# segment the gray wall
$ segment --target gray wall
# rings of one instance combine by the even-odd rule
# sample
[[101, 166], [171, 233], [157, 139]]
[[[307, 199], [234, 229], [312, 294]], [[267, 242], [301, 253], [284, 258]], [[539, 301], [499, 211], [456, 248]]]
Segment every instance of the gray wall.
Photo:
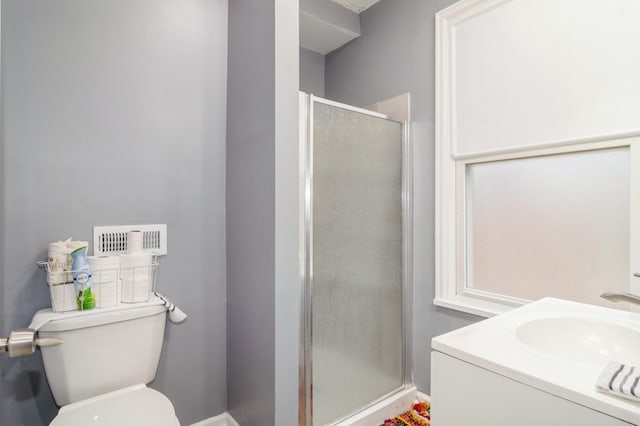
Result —
[[[1, 244], [5, 253], [0, 285], [2, 321], [1, 335], [28, 325], [35, 311], [50, 305], [43, 272], [34, 263], [45, 258], [47, 242], [71, 236], [91, 241], [92, 225], [168, 223], [169, 255], [161, 260], [158, 287], [177, 302], [190, 316], [184, 324], [168, 326], [158, 375], [151, 386], [167, 394], [184, 425], [221, 413], [226, 409], [225, 163], [227, 0], [57, 0], [3, 0], [2, 5], [2, 75], [4, 95], [4, 156], [1, 166], [3, 199]], [[57, 414], [38, 353], [28, 357], [2, 360], [1, 385], [3, 410], [0, 425], [45, 425]]]
[[434, 17], [436, 12], [452, 4], [454, 0], [405, 0], [400, 1], [382, 1], [361, 14], [361, 37], [326, 56], [325, 94], [327, 98], [359, 106], [366, 106], [407, 92], [411, 93], [411, 133], [414, 146], [414, 252], [413, 344], [414, 378], [419, 389], [430, 392], [430, 367], [429, 354], [431, 337], [476, 321], [477, 317], [433, 306], [435, 269], [434, 236], [434, 120], [434, 72], [435, 68], [434, 51]]
[[297, 388], [299, 333], [298, 229], [297, 218], [298, 192], [298, 12], [297, 0], [234, 0], [229, 3], [229, 24], [227, 154], [227, 338], [228, 410], [242, 426], [297, 425]]
[[300, 124], [299, 109], [299, 9], [298, 0], [277, 0], [275, 12], [275, 38], [276, 42], [275, 65], [275, 248], [275, 426], [293, 426], [298, 424], [300, 327], [302, 291], [299, 266], [300, 241], [299, 228], [302, 182], [299, 165], [300, 154], [299, 145], [299, 128]]
[[229, 4], [229, 16], [227, 132], [227, 286], [227, 344], [228, 408], [233, 417], [243, 426], [270, 424], [275, 414], [275, 257], [274, 253], [275, 239], [275, 85], [275, 7], [273, 1], [255, 0], [232, 0]]
[[324, 97], [325, 91], [325, 56], [303, 48], [300, 48], [300, 90], [307, 93], [313, 94], [320, 97]]
[[[4, 154], [4, 144], [3, 109], [3, 94], [4, 90], [0, 83], [0, 239], [5, 235], [4, 204], [4, 186], [2, 183], [5, 179]], [[0, 242], [0, 305], [1, 307], [4, 299], [3, 294], [3, 279], [5, 267], [4, 256], [4, 243]], [[2, 380], [4, 368], [3, 366], [4, 356], [0, 357], [0, 381]], [[5, 331], [4, 322], [4, 316], [0, 314], [0, 332]], [[5, 390], [5, 386], [0, 386], [0, 401], [4, 401]], [[0, 403], [0, 419], [4, 419], [4, 403]], [[2, 56], [0, 53], [0, 82], [2, 82]], [[2, 0], [0, 0], [0, 31], [2, 27], [1, 22]], [[0, 47], [1, 45], [2, 37], [0, 32]]]

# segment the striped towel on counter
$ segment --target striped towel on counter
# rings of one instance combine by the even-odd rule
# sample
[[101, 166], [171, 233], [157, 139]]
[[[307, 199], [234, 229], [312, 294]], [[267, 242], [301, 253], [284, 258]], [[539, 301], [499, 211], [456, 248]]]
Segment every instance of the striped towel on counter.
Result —
[[634, 366], [618, 363], [620, 362], [610, 361], [597, 380], [597, 389], [602, 392], [608, 393], [631, 400], [636, 402], [640, 402], [640, 366]]

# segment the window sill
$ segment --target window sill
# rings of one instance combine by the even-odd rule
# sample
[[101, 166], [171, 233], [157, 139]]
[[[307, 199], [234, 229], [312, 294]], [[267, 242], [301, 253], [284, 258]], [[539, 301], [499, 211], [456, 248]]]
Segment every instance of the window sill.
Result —
[[435, 298], [433, 304], [438, 306], [475, 315], [486, 318], [508, 312], [517, 307], [512, 304], [502, 303], [499, 301], [491, 301], [470, 297], [457, 295], [449, 298]]

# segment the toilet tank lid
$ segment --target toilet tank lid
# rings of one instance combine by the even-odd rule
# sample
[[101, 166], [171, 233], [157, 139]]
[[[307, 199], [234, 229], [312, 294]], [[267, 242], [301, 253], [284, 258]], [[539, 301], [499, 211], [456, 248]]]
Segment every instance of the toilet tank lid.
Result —
[[146, 302], [126, 304], [122, 304], [112, 307], [95, 309], [84, 311], [52, 312], [52, 309], [44, 309], [39, 311], [35, 314], [29, 327], [37, 331], [61, 331], [77, 329], [124, 321], [154, 315], [167, 311], [162, 301], [156, 296], [152, 294], [152, 298]]

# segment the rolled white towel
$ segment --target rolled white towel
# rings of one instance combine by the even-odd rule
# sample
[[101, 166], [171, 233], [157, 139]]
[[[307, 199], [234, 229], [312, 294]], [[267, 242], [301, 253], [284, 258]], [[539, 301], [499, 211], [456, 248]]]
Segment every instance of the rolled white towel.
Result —
[[64, 284], [68, 282], [73, 282], [72, 275], [67, 272], [71, 269], [71, 264], [68, 259], [70, 255], [69, 249], [67, 247], [67, 242], [63, 241], [57, 241], [59, 242], [50, 243], [48, 247], [48, 261], [49, 265], [48, 270], [47, 281], [49, 285], [55, 285]]
[[179, 308], [168, 298], [162, 294], [158, 292], [153, 292], [163, 303], [169, 314], [169, 318], [171, 322], [175, 323], [179, 323], [185, 320], [187, 316], [183, 311]]
[[637, 402], [640, 402], [640, 366], [635, 366], [624, 364], [614, 361], [610, 361], [600, 375], [597, 381], [597, 390]]

